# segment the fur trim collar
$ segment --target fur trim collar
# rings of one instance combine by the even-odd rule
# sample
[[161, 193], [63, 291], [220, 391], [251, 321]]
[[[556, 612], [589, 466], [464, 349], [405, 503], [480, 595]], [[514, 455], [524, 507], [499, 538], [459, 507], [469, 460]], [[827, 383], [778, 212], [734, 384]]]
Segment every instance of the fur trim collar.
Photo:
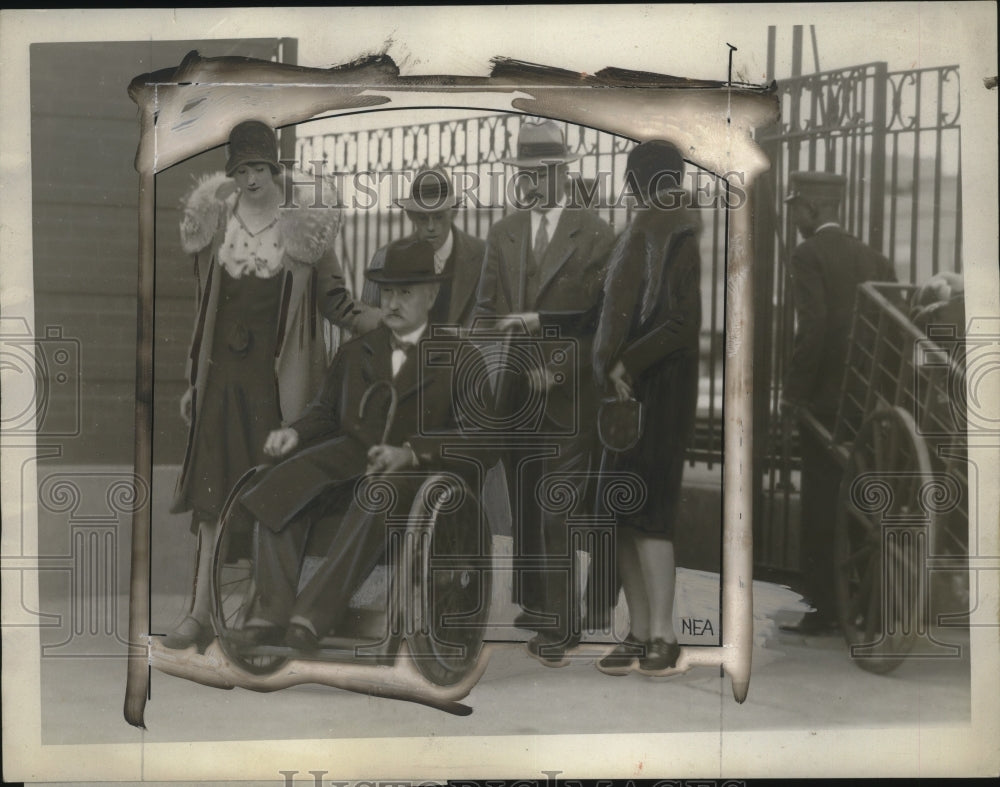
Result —
[[[314, 264], [332, 247], [341, 225], [342, 215], [338, 194], [332, 178], [321, 178], [322, 190], [321, 207], [312, 207], [316, 203], [315, 178], [295, 170], [290, 176], [296, 184], [292, 190], [292, 199], [288, 206], [279, 208], [279, 225], [285, 253], [299, 263]], [[183, 214], [180, 229], [182, 247], [186, 253], [194, 254], [204, 250], [224, 228], [236, 200], [235, 182], [220, 171], [201, 177], [182, 202]]]

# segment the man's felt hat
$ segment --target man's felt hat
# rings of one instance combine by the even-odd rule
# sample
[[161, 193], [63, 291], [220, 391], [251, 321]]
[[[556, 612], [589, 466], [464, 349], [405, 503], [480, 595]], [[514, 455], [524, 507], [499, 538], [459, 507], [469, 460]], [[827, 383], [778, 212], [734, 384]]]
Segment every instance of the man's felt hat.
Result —
[[267, 124], [260, 121], [244, 121], [233, 128], [228, 139], [228, 159], [225, 171], [230, 178], [240, 166], [257, 163], [267, 164], [275, 173], [279, 172], [277, 141], [274, 130]]
[[806, 171], [797, 171], [789, 174], [789, 191], [784, 200], [786, 203], [798, 199], [841, 201], [847, 179], [842, 175], [834, 173]]
[[548, 120], [537, 123], [525, 123], [521, 125], [518, 137], [516, 157], [502, 159], [503, 163], [523, 168], [536, 168], [575, 161], [581, 156], [569, 153], [563, 131], [556, 122]]
[[454, 193], [450, 179], [445, 169], [440, 165], [430, 168], [425, 168], [418, 171], [413, 180], [409, 197], [396, 200], [396, 204], [405, 210], [426, 213], [438, 212], [457, 207], [460, 201]]
[[678, 148], [671, 143], [663, 140], [649, 140], [636, 145], [629, 153], [626, 166], [626, 180], [637, 188], [645, 195], [658, 192], [680, 189], [684, 168], [684, 160]]
[[429, 241], [404, 239], [393, 242], [387, 249], [384, 265], [380, 268], [366, 270], [365, 275], [367, 279], [378, 284], [411, 284], [443, 282], [451, 277], [447, 273], [436, 274], [434, 264], [434, 249]]

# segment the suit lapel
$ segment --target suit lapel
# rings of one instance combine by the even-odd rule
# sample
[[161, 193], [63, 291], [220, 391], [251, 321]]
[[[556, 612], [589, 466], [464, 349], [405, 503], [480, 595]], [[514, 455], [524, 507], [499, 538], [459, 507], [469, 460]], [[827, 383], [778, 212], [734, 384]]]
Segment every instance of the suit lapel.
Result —
[[582, 218], [582, 212], [571, 208], [564, 208], [554, 235], [544, 255], [544, 259], [540, 264], [540, 276], [538, 292], [535, 302], [539, 300], [547, 287], [577, 249], [577, 238], [581, 230]]
[[379, 380], [391, 380], [391, 349], [389, 341], [389, 330], [384, 324], [378, 327], [363, 337], [363, 349], [362, 374], [366, 387]]
[[451, 295], [448, 314], [449, 322], [454, 323], [460, 322], [470, 300], [474, 295], [478, 284], [482, 260], [476, 260], [473, 256], [465, 235], [453, 225], [452, 229], [454, 244], [451, 261], [453, 276], [451, 284]]

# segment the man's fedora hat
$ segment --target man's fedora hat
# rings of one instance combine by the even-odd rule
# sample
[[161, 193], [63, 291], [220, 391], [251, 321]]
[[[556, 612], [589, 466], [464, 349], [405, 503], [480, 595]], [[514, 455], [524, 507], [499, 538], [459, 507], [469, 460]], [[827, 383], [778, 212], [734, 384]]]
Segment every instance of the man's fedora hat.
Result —
[[391, 244], [387, 250], [384, 264], [382, 268], [366, 270], [365, 275], [367, 279], [378, 284], [411, 284], [443, 282], [451, 277], [447, 273], [436, 274], [434, 264], [434, 249], [430, 242], [422, 240], [401, 239]]
[[425, 168], [418, 171], [413, 180], [409, 197], [396, 200], [396, 204], [405, 210], [426, 213], [438, 212], [457, 207], [460, 201], [454, 193], [449, 175], [441, 165], [430, 168]]
[[797, 199], [841, 201], [847, 180], [843, 175], [833, 173], [806, 171], [797, 171], [789, 174], [789, 191], [783, 202], [787, 203]]
[[523, 123], [519, 131], [516, 157], [502, 159], [503, 163], [522, 168], [536, 168], [544, 166], [570, 162], [580, 159], [579, 155], [571, 154], [567, 147], [563, 131], [556, 122], [548, 120], [537, 123]]
[[684, 160], [678, 148], [671, 143], [663, 140], [650, 140], [638, 144], [629, 152], [626, 167], [626, 179], [641, 191], [642, 195], [649, 195], [653, 192], [675, 191], [680, 189], [684, 170]]
[[247, 164], [260, 163], [268, 164], [275, 173], [280, 171], [275, 131], [268, 124], [258, 121], [245, 121], [234, 127], [230, 133], [228, 144], [229, 157], [225, 169], [226, 175], [231, 177], [239, 167]]

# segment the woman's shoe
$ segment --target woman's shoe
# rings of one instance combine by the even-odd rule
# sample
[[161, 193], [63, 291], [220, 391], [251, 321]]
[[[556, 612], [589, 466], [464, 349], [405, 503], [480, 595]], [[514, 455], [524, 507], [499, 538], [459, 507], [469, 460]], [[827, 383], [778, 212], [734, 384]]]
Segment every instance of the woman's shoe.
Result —
[[630, 672], [637, 659], [645, 653], [644, 644], [629, 633], [623, 641], [597, 663], [598, 670], [605, 674], [616, 676], [623, 676]]
[[189, 614], [172, 632], [161, 639], [161, 643], [165, 648], [173, 650], [183, 650], [195, 644], [198, 654], [203, 654], [214, 638], [214, 631], [210, 625], [202, 623]]
[[646, 645], [645, 655], [639, 658], [639, 668], [645, 672], [658, 672], [675, 667], [680, 653], [680, 647], [678, 642], [667, 643], [663, 638], [656, 638]]

